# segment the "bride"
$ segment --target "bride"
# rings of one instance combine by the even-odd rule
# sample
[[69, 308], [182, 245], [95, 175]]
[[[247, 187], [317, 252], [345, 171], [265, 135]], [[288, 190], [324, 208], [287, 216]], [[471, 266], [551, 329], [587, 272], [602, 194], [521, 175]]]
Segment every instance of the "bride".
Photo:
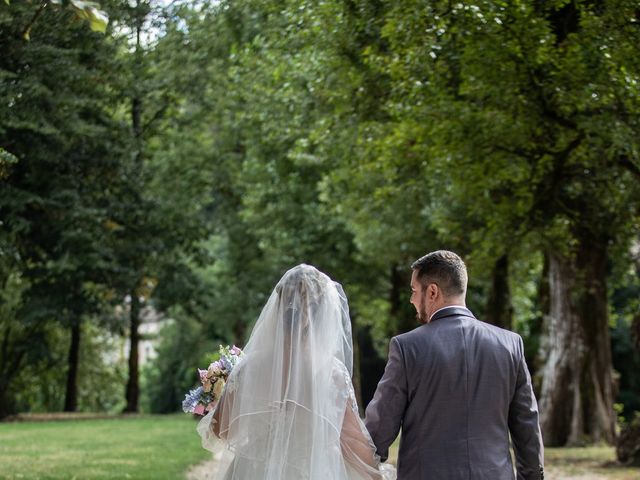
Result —
[[232, 371], [217, 407], [200, 421], [198, 428], [204, 447], [212, 451], [222, 450], [220, 476], [225, 480], [395, 480], [395, 469], [390, 465], [380, 463], [372, 441], [359, 416], [351, 380], [352, 366], [352, 336], [347, 301], [342, 287], [314, 267], [302, 264], [286, 272], [275, 288], [261, 313], [244, 350], [244, 360]]

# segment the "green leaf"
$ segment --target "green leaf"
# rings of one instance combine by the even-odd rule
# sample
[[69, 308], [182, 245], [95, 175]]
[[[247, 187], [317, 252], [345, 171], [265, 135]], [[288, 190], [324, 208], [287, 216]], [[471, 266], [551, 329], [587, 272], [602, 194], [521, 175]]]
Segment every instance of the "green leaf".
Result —
[[11, 165], [18, 162], [18, 158], [14, 155], [4, 149], [0, 146], [0, 179], [4, 178], [8, 175]]
[[108, 24], [108, 17], [106, 13], [99, 9], [99, 5], [96, 3], [91, 1], [75, 0], [71, 0], [70, 3], [76, 14], [80, 18], [89, 22], [91, 30], [103, 33], [105, 32]]
[[108, 23], [108, 19], [107, 15], [103, 12], [94, 8], [90, 8], [90, 27], [92, 31], [97, 31], [105, 34]]

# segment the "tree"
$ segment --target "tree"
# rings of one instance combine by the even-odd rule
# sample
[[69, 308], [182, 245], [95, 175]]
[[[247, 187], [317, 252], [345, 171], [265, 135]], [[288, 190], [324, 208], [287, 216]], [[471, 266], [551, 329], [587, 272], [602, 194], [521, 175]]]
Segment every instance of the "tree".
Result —
[[[47, 0], [40, 2], [29, 22], [22, 30], [22, 37], [26, 40], [30, 40], [31, 31], [36, 21], [40, 18], [44, 11], [50, 4], [67, 7], [79, 19], [88, 21], [91, 30], [105, 33], [108, 22], [108, 17], [106, 13], [99, 8], [99, 4], [93, 1], [81, 0]], [[5, 0], [6, 5], [10, 4], [10, 0]]]
[[636, 9], [631, 2], [558, 2], [534, 3], [483, 2], [472, 5], [437, 2], [428, 6], [401, 4], [389, 11], [382, 31], [389, 44], [388, 51], [374, 50], [370, 56], [392, 79], [395, 93], [387, 106], [397, 125], [393, 135], [404, 143], [404, 149], [420, 149], [423, 169], [417, 170], [440, 194], [430, 204], [436, 226], [461, 225], [451, 231], [466, 231], [477, 251], [494, 252], [498, 260], [508, 247], [538, 245], [549, 257], [550, 309], [540, 406], [545, 440], [550, 444], [581, 443], [585, 438], [612, 441], [615, 434], [607, 306], [607, 260], [611, 243], [624, 241], [638, 214], [637, 95], [638, 62], [632, 48], [638, 37]]
[[[114, 263], [121, 268], [114, 285], [121, 299], [126, 297], [128, 306], [129, 371], [126, 389], [126, 412], [138, 411], [140, 393], [138, 347], [139, 341], [140, 311], [143, 304], [153, 304], [166, 311], [176, 304], [188, 310], [192, 301], [190, 293], [184, 290], [184, 283], [198, 278], [192, 274], [192, 266], [209, 260], [200, 244], [212, 231], [203, 212], [210, 205], [208, 176], [203, 171], [204, 156], [194, 152], [195, 145], [189, 145], [187, 139], [195, 138], [183, 129], [186, 116], [181, 108], [193, 86], [185, 84], [185, 78], [197, 72], [185, 71], [181, 62], [183, 52], [181, 44], [172, 42], [177, 14], [158, 3], [139, 0], [132, 7], [121, 9], [113, 21], [126, 34], [130, 49], [122, 52], [123, 82], [123, 96], [126, 102], [126, 115], [120, 118], [129, 124], [129, 151], [119, 159], [128, 175], [117, 193], [117, 203], [112, 211]], [[168, 286], [181, 286], [180, 291], [172, 291]], [[192, 288], [196, 291], [200, 286], [193, 283]]]
[[[80, 342], [80, 325], [85, 315], [98, 312], [105, 299], [108, 253], [102, 240], [109, 235], [107, 220], [108, 199], [105, 194], [118, 176], [117, 167], [113, 159], [120, 146], [117, 136], [119, 128], [109, 115], [111, 62], [114, 51], [103, 35], [92, 33], [82, 25], [74, 25], [70, 11], [48, 10], [41, 12], [38, 33], [27, 42], [21, 38], [20, 30], [32, 15], [30, 4], [15, 4], [0, 14], [2, 44], [7, 46], [2, 58], [3, 86], [0, 94], [4, 98], [0, 143], [19, 159], [6, 176], [0, 199], [0, 209], [8, 227], [14, 274], [26, 284], [16, 321], [25, 322], [25, 332], [36, 339], [44, 324], [54, 319], [69, 328], [72, 340], [69, 352], [65, 410], [75, 410], [77, 394], [76, 383]], [[20, 369], [20, 362], [13, 367]]]

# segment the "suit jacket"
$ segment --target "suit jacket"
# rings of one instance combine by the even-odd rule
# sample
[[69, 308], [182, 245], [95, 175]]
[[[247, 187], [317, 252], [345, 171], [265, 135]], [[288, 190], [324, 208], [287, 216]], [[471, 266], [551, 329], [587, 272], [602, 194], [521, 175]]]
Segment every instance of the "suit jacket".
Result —
[[397, 468], [399, 480], [513, 480], [515, 476], [509, 449], [510, 437], [514, 448], [518, 480], [543, 479], [543, 446], [538, 417], [538, 409], [524, 357], [523, 343], [520, 336], [512, 332], [478, 321], [467, 308], [451, 307], [438, 311], [429, 323], [391, 339], [388, 362], [373, 398], [366, 410], [366, 425], [383, 461], [388, 457], [388, 450], [402, 428]]

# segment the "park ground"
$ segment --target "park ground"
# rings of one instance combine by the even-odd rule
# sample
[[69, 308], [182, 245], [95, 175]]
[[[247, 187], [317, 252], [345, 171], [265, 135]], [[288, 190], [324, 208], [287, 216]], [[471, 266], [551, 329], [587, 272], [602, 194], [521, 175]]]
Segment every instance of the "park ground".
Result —
[[[640, 480], [640, 468], [623, 467], [615, 463], [615, 451], [609, 446], [599, 446], [599, 447], [547, 449], [547, 465], [545, 478], [552, 480]], [[216, 480], [217, 466], [215, 459], [209, 459], [189, 469], [186, 480]], [[392, 452], [392, 456], [398, 452]]]
[[[88, 416], [83, 419], [38, 421], [12, 422], [0, 423], [0, 480], [76, 479], [168, 479], [211, 480], [217, 464], [209, 453], [201, 448], [195, 429], [196, 422], [187, 415], [144, 415], [113, 418], [92, 418]], [[614, 449], [606, 446], [580, 448], [546, 449], [546, 478], [555, 480], [640, 480], [640, 468], [624, 467], [616, 464]], [[397, 453], [394, 448], [391, 453], [393, 459]]]

